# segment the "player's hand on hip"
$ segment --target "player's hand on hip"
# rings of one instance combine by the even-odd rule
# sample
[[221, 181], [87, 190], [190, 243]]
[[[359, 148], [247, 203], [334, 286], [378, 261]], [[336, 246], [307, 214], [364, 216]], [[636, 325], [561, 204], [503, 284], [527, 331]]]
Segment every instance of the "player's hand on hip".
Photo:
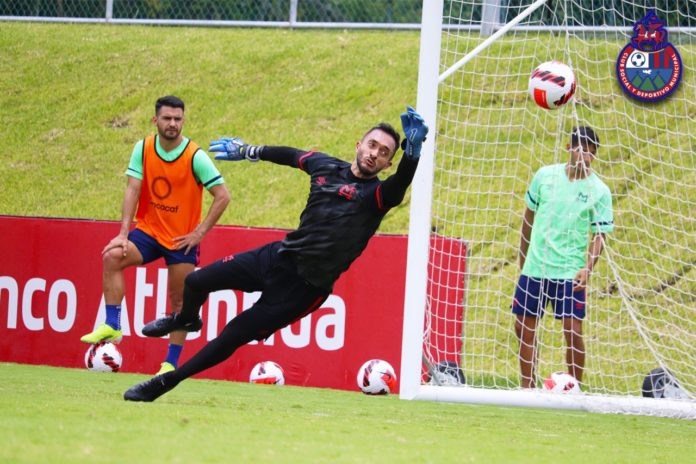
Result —
[[197, 229], [195, 229], [187, 235], [175, 237], [173, 239], [176, 244], [176, 249], [178, 250], [185, 249], [184, 253], [188, 254], [192, 248], [199, 244], [202, 240], [204, 234]]
[[122, 249], [122, 256], [126, 256], [128, 248], [128, 237], [123, 235], [119, 235], [111, 240], [104, 248], [102, 251], [102, 256], [108, 252], [113, 249], [120, 248]]
[[210, 143], [209, 151], [219, 153], [215, 155], [214, 159], [217, 160], [238, 161], [246, 159], [250, 161], [258, 161], [259, 159], [257, 151], [255, 146], [251, 146], [245, 143], [239, 138], [236, 137], [232, 138], [227, 137], [215, 140]]
[[406, 156], [411, 159], [419, 159], [422, 145], [426, 138], [429, 128], [425, 123], [421, 115], [417, 113], [414, 108], [407, 106], [407, 111], [400, 116], [404, 133], [404, 139], [402, 142], [402, 148]]

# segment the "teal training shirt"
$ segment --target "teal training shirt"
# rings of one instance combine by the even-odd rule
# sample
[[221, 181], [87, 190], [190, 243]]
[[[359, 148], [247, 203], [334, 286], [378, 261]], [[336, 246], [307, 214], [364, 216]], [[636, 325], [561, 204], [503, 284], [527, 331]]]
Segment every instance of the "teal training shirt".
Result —
[[[212, 186], [224, 183], [224, 180], [214, 164], [205, 151], [199, 149], [195, 154], [193, 160], [193, 171], [197, 181], [203, 184], [206, 189], [210, 189]], [[143, 148], [143, 139], [136, 143], [132, 152], [126, 174], [137, 179], [142, 180], [143, 162], [142, 158]], [[161, 158], [167, 161], [172, 161], [179, 157], [183, 152], [190, 139], [184, 137], [181, 143], [174, 150], [167, 152], [160, 146], [159, 136], [156, 136], [155, 147], [158, 154]]]
[[540, 168], [534, 176], [525, 197], [526, 204], [535, 214], [530, 243], [522, 273], [528, 277], [558, 279], [573, 279], [579, 270], [586, 266], [589, 233], [610, 233], [613, 229], [612, 195], [609, 189], [596, 174], [592, 173], [586, 178], [572, 181], [567, 176], [565, 163]]

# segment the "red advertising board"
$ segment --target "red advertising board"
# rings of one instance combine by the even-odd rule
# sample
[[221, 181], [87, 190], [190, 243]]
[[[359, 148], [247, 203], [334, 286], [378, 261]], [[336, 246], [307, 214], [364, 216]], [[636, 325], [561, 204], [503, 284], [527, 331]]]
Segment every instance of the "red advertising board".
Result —
[[[430, 250], [427, 294], [428, 298], [428, 315], [426, 319], [426, 342], [424, 346], [424, 356], [434, 364], [446, 361], [459, 363], [461, 354], [465, 299], [467, 243], [463, 240], [450, 238], [432, 234], [430, 242]], [[423, 366], [422, 374], [424, 378], [429, 378], [427, 367]]]
[[[117, 222], [0, 216], [0, 361], [82, 368], [87, 346], [78, 339], [103, 320], [103, 300], [101, 286], [101, 249], [119, 231]], [[271, 359], [283, 366], [287, 384], [355, 390], [357, 370], [364, 361], [374, 358], [387, 359], [399, 373], [400, 364], [407, 240], [405, 236], [376, 235], [364, 252], [338, 281], [332, 294], [320, 309], [264, 341], [240, 348], [230, 359], [198, 375], [204, 378], [246, 381], [253, 364]], [[126, 270], [126, 293], [122, 316], [123, 340], [119, 346], [124, 357], [122, 371], [129, 372], [155, 373], [167, 350], [167, 339], [147, 339], [140, 334], [143, 325], [167, 311], [167, 267], [160, 261]], [[182, 357], [182, 363], [218, 334], [227, 321], [251, 305], [257, 296], [236, 291], [223, 291], [212, 294], [202, 309], [204, 324], [201, 332], [189, 335]], [[224, 256], [256, 247], [285, 236], [284, 230], [217, 226], [204, 239], [201, 252], [201, 266]]]

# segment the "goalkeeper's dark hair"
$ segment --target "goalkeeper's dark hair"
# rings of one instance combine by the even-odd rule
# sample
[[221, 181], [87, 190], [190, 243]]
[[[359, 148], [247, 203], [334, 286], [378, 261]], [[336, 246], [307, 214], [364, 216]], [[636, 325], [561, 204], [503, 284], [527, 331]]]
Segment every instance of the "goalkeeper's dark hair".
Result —
[[363, 139], [371, 132], [375, 130], [379, 130], [385, 132], [393, 138], [395, 142], [395, 146], [394, 155], [399, 148], [400, 142], [400, 134], [396, 131], [394, 127], [389, 124], [385, 122], [382, 122], [377, 125], [371, 128], [364, 134]]
[[158, 114], [161, 107], [165, 106], [175, 108], [181, 108], [183, 112], [185, 109], [185, 105], [183, 101], [179, 98], [173, 95], [169, 95], [160, 98], [156, 101], [155, 106], [155, 114]]
[[599, 148], [600, 144], [599, 138], [595, 133], [592, 128], [585, 126], [575, 127], [571, 132], [571, 146], [575, 147], [584, 142], [586, 144], [593, 144], [597, 148]]

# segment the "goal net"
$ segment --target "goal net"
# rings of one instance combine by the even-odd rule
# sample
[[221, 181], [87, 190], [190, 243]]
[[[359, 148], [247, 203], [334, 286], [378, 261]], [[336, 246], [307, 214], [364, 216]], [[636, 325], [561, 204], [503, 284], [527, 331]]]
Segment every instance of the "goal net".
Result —
[[[426, 145], [412, 195], [402, 368], [402, 397], [570, 408], [696, 418], [696, 94], [694, 80], [696, 57], [696, 1], [580, 0], [537, 2], [530, 0], [425, 0], [418, 105], [436, 134]], [[544, 166], [569, 162], [570, 129], [585, 125], [595, 129], [601, 144], [592, 169], [612, 191], [614, 229], [588, 283], [586, 316], [582, 325], [586, 356], [581, 395], [558, 395], [520, 388], [519, 346], [511, 306], [520, 272], [518, 257], [526, 194], [535, 171]], [[649, 7], [664, 21], [668, 39], [680, 53], [684, 76], [674, 94], [657, 103], [643, 103], [626, 95], [617, 81], [617, 58], [634, 33], [633, 26], [647, 14]], [[574, 99], [555, 112], [537, 107], [527, 91], [529, 75], [537, 65], [554, 59], [572, 66], [578, 83]], [[549, 305], [537, 328], [536, 367], [537, 387], [551, 372], [568, 371], [563, 325]], [[665, 393], [672, 398], [644, 398], [643, 385], [647, 374], [660, 367], [678, 388]], [[480, 44], [515, 18], [520, 22], [485, 46]], [[451, 374], [454, 366], [461, 369], [465, 384]], [[426, 9], [443, 7], [441, 20]], [[531, 5], [538, 7], [524, 18], [517, 17]], [[427, 67], [434, 54], [436, 77]]]

